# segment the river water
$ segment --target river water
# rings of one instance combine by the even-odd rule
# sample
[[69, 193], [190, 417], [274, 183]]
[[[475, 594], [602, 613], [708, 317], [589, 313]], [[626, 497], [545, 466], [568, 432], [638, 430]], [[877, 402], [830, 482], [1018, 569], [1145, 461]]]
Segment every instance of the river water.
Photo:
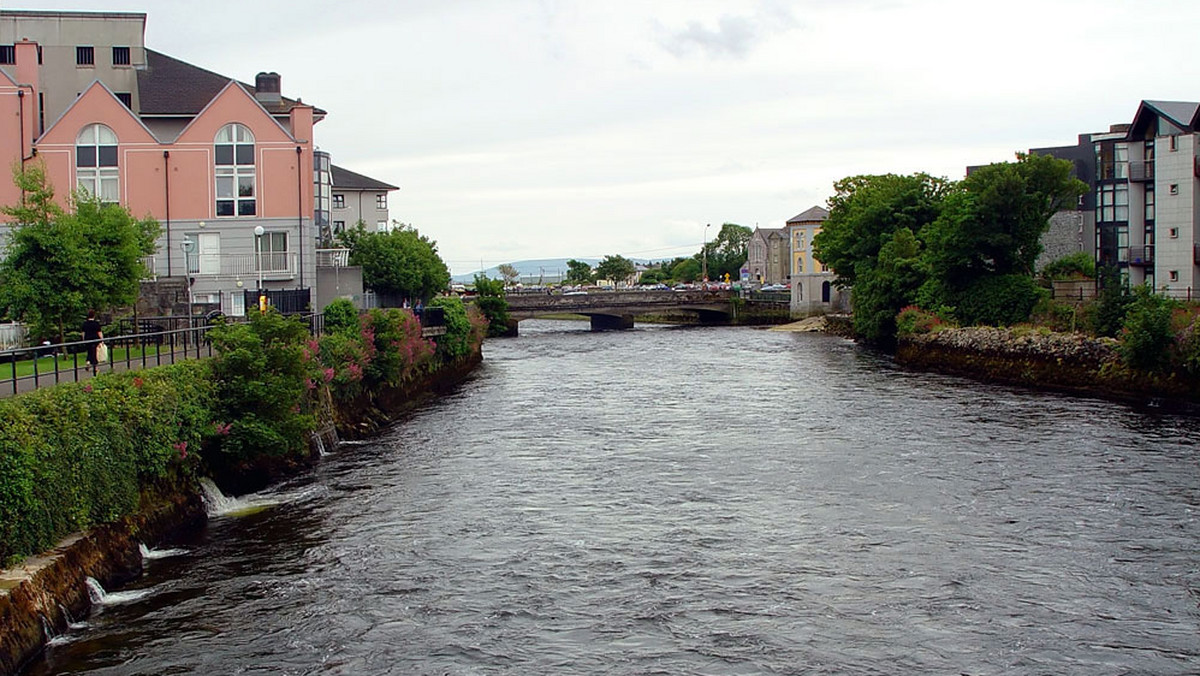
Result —
[[837, 337], [737, 328], [647, 327], [592, 335], [581, 322], [526, 321], [520, 338], [487, 342], [483, 367], [452, 395], [418, 410], [377, 440], [341, 446], [311, 474], [251, 499], [259, 506], [214, 519], [170, 555], [147, 562], [147, 573], [55, 642], [27, 674], [1200, 674], [1200, 479], [1199, 420], [1113, 403], [1005, 388], [898, 369], [885, 359]]

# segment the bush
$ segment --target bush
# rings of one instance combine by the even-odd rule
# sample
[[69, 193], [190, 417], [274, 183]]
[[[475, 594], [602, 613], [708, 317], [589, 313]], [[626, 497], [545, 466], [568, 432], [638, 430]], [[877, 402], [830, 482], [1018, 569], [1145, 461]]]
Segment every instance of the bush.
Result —
[[379, 384], [395, 385], [410, 378], [429, 363], [435, 353], [435, 344], [423, 337], [421, 324], [411, 313], [397, 309], [385, 310], [372, 310], [367, 316], [362, 336], [365, 351], [373, 356], [367, 367], [368, 385], [372, 387]]
[[1090, 328], [1095, 335], [1107, 337], [1115, 337], [1121, 332], [1128, 309], [1133, 301], [1129, 288], [1122, 280], [1117, 268], [1108, 265], [1099, 271], [1100, 289], [1097, 302], [1089, 310]]
[[897, 336], [902, 337], [932, 333], [951, 325], [936, 313], [927, 311], [915, 306], [906, 306], [896, 317]]
[[956, 297], [956, 316], [963, 325], [1011, 326], [1028, 320], [1034, 308], [1047, 292], [1039, 287], [1030, 276], [1014, 274], [984, 277], [977, 280]]
[[69, 533], [113, 520], [137, 508], [142, 487], [163, 477], [191, 475], [198, 457], [194, 452], [215, 430], [212, 408], [215, 392], [206, 362], [193, 361], [133, 373], [101, 375], [83, 384], [63, 384], [0, 401], [0, 416], [6, 423], [0, 426], [0, 564], [47, 549]]
[[452, 361], [467, 355], [470, 351], [471, 322], [468, 317], [466, 308], [461, 300], [455, 296], [439, 296], [430, 301], [429, 306], [443, 308], [445, 319], [446, 333], [436, 339], [438, 355], [447, 361]]
[[359, 311], [349, 299], [334, 299], [323, 309], [325, 330], [331, 333], [347, 333], [356, 334], [359, 330]]
[[211, 361], [218, 392], [218, 412], [224, 420], [234, 421], [218, 447], [219, 454], [206, 458], [215, 463], [247, 461], [258, 456], [300, 455], [307, 450], [307, 436], [316, 426], [316, 417], [313, 413], [315, 397], [308, 395], [315, 387], [314, 379], [321, 377], [317, 363], [311, 360], [312, 346], [307, 344], [309, 336], [306, 326], [295, 318], [285, 318], [272, 308], [266, 313], [251, 312], [248, 324], [220, 324], [209, 333], [217, 353]]
[[1063, 257], [1049, 263], [1042, 269], [1041, 276], [1050, 281], [1083, 278], [1094, 278], [1096, 274], [1095, 262], [1091, 253], [1081, 251]]
[[1176, 339], [1172, 326], [1172, 313], [1180, 306], [1177, 301], [1154, 294], [1150, 288], [1144, 285], [1134, 289], [1134, 298], [1125, 317], [1119, 349], [1123, 359], [1128, 366], [1152, 372], [1165, 370], [1170, 360], [1170, 349]]
[[1172, 328], [1175, 334], [1172, 360], [1181, 371], [1193, 377], [1200, 375], [1200, 315], [1195, 307], [1175, 309], [1172, 318]]

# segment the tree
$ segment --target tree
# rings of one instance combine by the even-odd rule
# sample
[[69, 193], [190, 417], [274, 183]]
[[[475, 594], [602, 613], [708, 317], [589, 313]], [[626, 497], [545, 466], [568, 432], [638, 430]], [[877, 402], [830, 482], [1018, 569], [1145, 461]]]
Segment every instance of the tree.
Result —
[[864, 271], [854, 289], [854, 321], [855, 333], [866, 341], [890, 347], [896, 335], [896, 317], [902, 308], [913, 303], [921, 286], [927, 280], [928, 272], [920, 256], [921, 252], [919, 241], [908, 228], [900, 228], [881, 249], [878, 258], [878, 264]]
[[834, 184], [835, 194], [829, 201], [830, 213], [821, 230], [813, 239], [814, 256], [836, 274], [835, 284], [852, 287], [859, 275], [876, 267], [880, 250], [903, 227], [922, 240], [922, 229], [938, 217], [944, 195], [953, 185], [945, 180], [924, 174], [905, 176], [889, 174], [848, 177]]
[[140, 280], [149, 275], [142, 259], [154, 252], [160, 225], [152, 219], [135, 220], [127, 210], [117, 204], [105, 204], [83, 193], [74, 194], [66, 211], [55, 202], [53, 189], [47, 180], [43, 164], [34, 164], [16, 172], [15, 181], [25, 194], [22, 204], [0, 208], [14, 223], [5, 257], [0, 262], [0, 305], [7, 308], [10, 316], [32, 325], [34, 333], [43, 336], [55, 335], [64, 341], [67, 325], [81, 321], [88, 309], [104, 310], [133, 304], [138, 297]]
[[1045, 155], [1017, 154], [1017, 162], [992, 164], [970, 173], [947, 198], [941, 215], [924, 234], [932, 272], [952, 287], [963, 288], [982, 276], [1019, 274], [1033, 277], [1037, 258], [1042, 250], [1041, 239], [1049, 227], [1049, 219], [1066, 205], [1074, 205], [1087, 188], [1086, 184], [1070, 176], [1072, 163]]
[[384, 233], [358, 232], [351, 237], [353, 244], [350, 255], [350, 264], [362, 266], [365, 285], [381, 293], [396, 294], [409, 298], [427, 300], [446, 288], [450, 280], [448, 268], [438, 255], [436, 242], [422, 235], [409, 225]]
[[565, 281], [569, 284], [578, 285], [589, 284], [594, 280], [592, 268], [588, 263], [573, 259], [567, 260], [567, 272]]
[[513, 265], [506, 263], [498, 266], [497, 270], [502, 277], [505, 285], [508, 286], [515, 284], [519, 278], [519, 271]]
[[671, 268], [670, 273], [670, 277], [675, 280], [682, 282], [690, 283], [699, 279], [701, 275], [701, 263], [695, 258], [688, 258], [677, 261]]
[[739, 278], [742, 265], [746, 262], [748, 252], [747, 248], [752, 232], [750, 228], [731, 223], [724, 223], [721, 228], [716, 238], [705, 245], [700, 254], [701, 258], [707, 255], [707, 268], [710, 279], [719, 279], [726, 274], [735, 279]]
[[596, 274], [597, 278], [611, 281], [615, 284], [626, 283], [633, 276], [636, 271], [636, 267], [633, 262], [619, 255], [611, 255], [605, 257], [596, 267]]
[[493, 337], [507, 334], [509, 330], [509, 305], [505, 295], [505, 284], [500, 280], [493, 280], [481, 274], [474, 277], [476, 295], [475, 304], [488, 320], [488, 335]]

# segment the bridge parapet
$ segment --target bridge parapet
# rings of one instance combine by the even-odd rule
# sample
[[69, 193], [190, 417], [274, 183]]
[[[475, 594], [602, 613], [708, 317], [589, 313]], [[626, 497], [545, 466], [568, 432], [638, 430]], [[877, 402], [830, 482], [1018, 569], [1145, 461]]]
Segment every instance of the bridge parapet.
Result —
[[532, 313], [536, 314], [559, 313], [587, 314], [589, 310], [608, 310], [624, 308], [640, 312], [642, 308], [668, 308], [707, 307], [729, 304], [734, 292], [726, 290], [683, 290], [679, 291], [622, 291], [556, 294], [512, 294], [507, 297], [510, 313]]

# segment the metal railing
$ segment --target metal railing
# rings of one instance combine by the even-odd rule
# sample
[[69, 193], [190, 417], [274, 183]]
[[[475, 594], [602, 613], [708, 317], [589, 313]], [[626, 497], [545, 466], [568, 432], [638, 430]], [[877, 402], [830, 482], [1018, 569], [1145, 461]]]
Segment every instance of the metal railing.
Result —
[[347, 267], [349, 264], [349, 256], [350, 250], [345, 248], [316, 249], [316, 267]]
[[[93, 368], [87, 362], [89, 348], [103, 341], [110, 349], [110, 359], [97, 365], [96, 372], [110, 372], [134, 370], [174, 363], [180, 360], [213, 355], [211, 343], [206, 338], [213, 325], [197, 325], [191, 327], [171, 330], [128, 334], [94, 340], [78, 341], [0, 351], [0, 363], [11, 364], [11, 369], [6, 378], [0, 378], [0, 391], [13, 395], [64, 382], [78, 382], [88, 377]], [[120, 347], [126, 347], [124, 359], [113, 359], [113, 350]], [[23, 375], [19, 375], [21, 363], [31, 363], [33, 372]], [[48, 357], [51, 363], [43, 364]]]

